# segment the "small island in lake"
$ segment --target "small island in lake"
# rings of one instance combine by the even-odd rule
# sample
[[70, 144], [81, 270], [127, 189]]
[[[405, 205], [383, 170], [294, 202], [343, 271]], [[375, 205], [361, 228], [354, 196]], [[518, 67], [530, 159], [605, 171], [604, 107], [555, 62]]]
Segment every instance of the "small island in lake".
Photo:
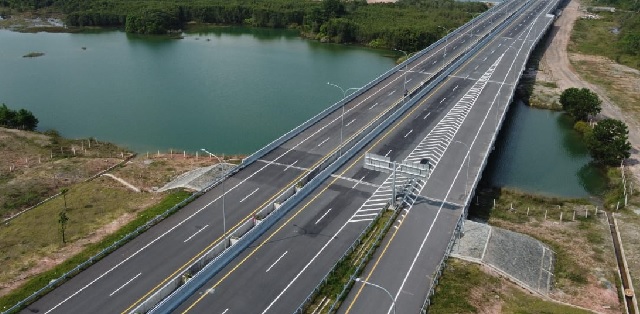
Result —
[[42, 56], [46, 53], [40, 52], [29, 52], [29, 53], [23, 56], [23, 58], [33, 58]]

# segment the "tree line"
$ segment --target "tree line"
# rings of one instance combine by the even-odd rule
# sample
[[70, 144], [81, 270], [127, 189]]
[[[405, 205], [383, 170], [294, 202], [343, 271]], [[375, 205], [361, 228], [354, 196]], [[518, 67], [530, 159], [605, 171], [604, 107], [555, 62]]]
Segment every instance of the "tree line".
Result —
[[596, 93], [586, 88], [570, 88], [563, 91], [560, 97], [560, 102], [564, 110], [576, 120], [575, 128], [579, 131], [584, 134], [586, 143], [592, 157], [596, 163], [608, 166], [617, 166], [625, 159], [630, 157], [631, 146], [628, 140], [628, 128], [626, 124], [619, 120], [609, 118], [598, 121], [592, 128], [588, 122], [593, 119], [601, 110], [601, 101]]
[[9, 108], [3, 103], [0, 107], [0, 126], [7, 128], [26, 130], [32, 131], [35, 130], [39, 121], [33, 114], [31, 111], [25, 109], [13, 110]]
[[469, 20], [475, 15], [486, 10], [487, 6], [481, 3], [459, 2], [452, 0], [401, 0], [395, 3], [385, 3], [367, 4], [366, 0], [324, 0], [320, 1], [308, 0], [198, 0], [184, 1], [150, 0], [0, 0], [0, 7], [21, 11], [45, 8], [59, 11], [65, 14], [65, 23], [69, 26], [98, 26], [123, 27], [128, 33], [153, 34], [162, 34], [183, 28], [186, 23], [192, 22], [276, 28], [297, 28], [306, 37], [318, 39], [326, 42], [363, 44], [375, 47], [393, 48], [412, 51], [420, 50], [445, 35], [445, 30], [457, 27]]

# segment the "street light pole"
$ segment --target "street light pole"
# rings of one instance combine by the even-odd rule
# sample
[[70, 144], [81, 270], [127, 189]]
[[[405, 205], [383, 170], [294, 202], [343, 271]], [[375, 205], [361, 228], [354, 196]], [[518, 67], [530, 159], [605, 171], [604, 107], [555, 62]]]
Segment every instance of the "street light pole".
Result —
[[404, 76], [403, 95], [403, 101], [406, 97], [408, 92], [406, 88], [407, 78], [407, 68], [408, 62], [406, 62], [408, 60], [408, 56], [407, 52], [399, 49], [396, 49], [394, 48], [395, 51], [403, 52], [405, 54], [405, 65]]
[[468, 183], [469, 179], [469, 175], [470, 159], [470, 149], [468, 145], [467, 144], [457, 140], [454, 142], [462, 144], [466, 146], [468, 150], [468, 152], [465, 157], [465, 158], [467, 161], [467, 167], [466, 176], [467, 178], [465, 184], [465, 197], [468, 195], [467, 190]]
[[396, 306], [395, 301], [393, 297], [389, 291], [383, 287], [379, 285], [372, 283], [366, 281], [358, 277], [359, 278], [355, 278], [355, 281], [358, 282], [362, 282], [363, 284], [372, 286], [382, 290], [388, 294], [391, 300], [393, 308], [393, 313], [396, 314]]
[[444, 69], [447, 52], [448, 40], [448, 35], [450, 31], [456, 29], [454, 28], [446, 29], [446, 28], [442, 26], [437, 26], [442, 29], [445, 30], [445, 42], [443, 59], [442, 66]]
[[472, 16], [471, 25], [470, 36], [473, 36], [474, 28], [474, 20], [477, 15], [481, 14], [481, 12], [471, 13], [473, 12], [466, 12], [466, 13], [471, 15]]
[[354, 90], [358, 90], [359, 88], [354, 87], [346, 89], [346, 90], [339, 86], [335, 84], [328, 82], [326, 83], [339, 89], [343, 92], [343, 102], [341, 107], [342, 107], [341, 121], [340, 140], [339, 153], [341, 157], [342, 153], [342, 148], [343, 138], [344, 118], [344, 108], [345, 104], [344, 100], [348, 91], [353, 89]]
[[[226, 224], [225, 203], [225, 188], [224, 183], [226, 179], [226, 171], [223, 171], [223, 177], [221, 185], [222, 185], [222, 202], [223, 222], [223, 236], [226, 232]], [[219, 157], [214, 154], [207, 151], [206, 149], [202, 148], [201, 150], [206, 153], [207, 153], [211, 156], [215, 157], [219, 162], [221, 164], [223, 164], [223, 162]]]

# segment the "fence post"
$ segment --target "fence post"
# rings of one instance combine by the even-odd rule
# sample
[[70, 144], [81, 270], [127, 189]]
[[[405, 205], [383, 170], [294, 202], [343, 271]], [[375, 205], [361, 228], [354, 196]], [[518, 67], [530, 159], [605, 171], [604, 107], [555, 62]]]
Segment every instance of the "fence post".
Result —
[[560, 212], [560, 222], [562, 222], [563, 214], [563, 212]]

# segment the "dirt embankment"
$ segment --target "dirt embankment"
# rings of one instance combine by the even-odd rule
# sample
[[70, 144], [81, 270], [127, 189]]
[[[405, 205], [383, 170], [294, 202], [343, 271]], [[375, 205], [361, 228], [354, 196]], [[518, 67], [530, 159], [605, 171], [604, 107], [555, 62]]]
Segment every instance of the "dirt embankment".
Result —
[[[575, 53], [568, 53], [568, 48], [571, 43], [571, 33], [576, 20], [586, 13], [581, 9], [579, 0], [571, 0], [553, 26], [536, 78], [539, 84], [535, 84], [537, 92], [558, 97], [563, 90], [572, 87], [587, 88], [596, 92], [603, 101], [600, 118], [606, 117], [621, 120], [629, 126], [629, 140], [633, 147], [631, 155], [627, 162], [636, 179], [640, 180], [640, 126], [639, 120], [640, 114], [640, 71], [616, 63], [604, 57], [587, 55]], [[557, 84], [557, 88], [544, 87], [544, 82]]]

